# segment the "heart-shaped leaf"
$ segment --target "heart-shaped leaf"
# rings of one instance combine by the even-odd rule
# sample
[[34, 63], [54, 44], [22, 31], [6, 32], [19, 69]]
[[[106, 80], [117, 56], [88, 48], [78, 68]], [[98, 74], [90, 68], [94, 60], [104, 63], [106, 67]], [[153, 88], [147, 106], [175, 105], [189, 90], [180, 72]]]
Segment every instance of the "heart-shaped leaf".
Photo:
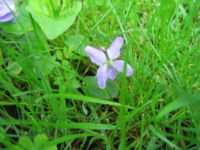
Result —
[[109, 80], [107, 81], [107, 85], [105, 89], [100, 89], [97, 84], [97, 80], [96, 77], [92, 76], [86, 76], [84, 81], [86, 82], [87, 86], [85, 89], [85, 93], [90, 96], [92, 96], [98, 98], [105, 98], [105, 99], [109, 98], [113, 98], [117, 97], [118, 93], [119, 92], [117, 87], [115, 83], [111, 80]]
[[[47, 38], [51, 40], [54, 39], [67, 30], [74, 22], [76, 18], [82, 7], [82, 6], [81, 2], [75, 2], [73, 8], [66, 8], [61, 11], [56, 17], [54, 13], [52, 13], [53, 10], [52, 5], [50, 8], [46, 7], [41, 7], [40, 5], [40, 1], [36, 0], [30, 0], [30, 2], [28, 6], [26, 7], [27, 11], [29, 11], [34, 19], [39, 25], [47, 37]], [[57, 5], [59, 4], [55, 3], [55, 7], [57, 7]], [[48, 5], [48, 4], [49, 3], [45, 4]]]
[[78, 35], [69, 36], [66, 42], [66, 45], [72, 48], [73, 48], [74, 52], [82, 56], [86, 56], [86, 53], [84, 52], [84, 48], [88, 45], [87, 42], [86, 38], [82, 35], [80, 34], [76, 34]]

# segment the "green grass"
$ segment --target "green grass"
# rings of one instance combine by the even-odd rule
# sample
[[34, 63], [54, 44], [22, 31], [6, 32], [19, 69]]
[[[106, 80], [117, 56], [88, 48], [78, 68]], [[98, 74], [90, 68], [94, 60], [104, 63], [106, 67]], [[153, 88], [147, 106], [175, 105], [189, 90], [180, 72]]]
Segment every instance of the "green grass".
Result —
[[[99, 1], [84, 0], [82, 9], [73, 25], [63, 34], [54, 40], [50, 41], [46, 39], [36, 22], [32, 18], [33, 31], [21, 36], [15, 36], [0, 29], [0, 148], [13, 150], [13, 145], [17, 145], [20, 138], [25, 136], [32, 140], [39, 134], [45, 134], [49, 140], [44, 146], [57, 146], [60, 150], [77, 149], [127, 150], [136, 149], [142, 150], [173, 149], [198, 150], [200, 147], [200, 63], [200, 1], [196, 0], [112, 0], [103, 0]], [[98, 67], [90, 62], [89, 57], [77, 54], [77, 49], [67, 44], [67, 40], [73, 35], [83, 35], [85, 44], [97, 47], [108, 47], [111, 41], [118, 36], [122, 36], [126, 42], [122, 49], [122, 58], [134, 68], [134, 76], [126, 78], [124, 73], [120, 74], [116, 82], [119, 93], [115, 98], [97, 98], [87, 94], [86, 76], [94, 76]], [[93, 88], [89, 88], [95, 92], [100, 91]], [[12, 63], [18, 63], [13, 66], [7, 67]], [[83, 51], [84, 46], [78, 49]]]

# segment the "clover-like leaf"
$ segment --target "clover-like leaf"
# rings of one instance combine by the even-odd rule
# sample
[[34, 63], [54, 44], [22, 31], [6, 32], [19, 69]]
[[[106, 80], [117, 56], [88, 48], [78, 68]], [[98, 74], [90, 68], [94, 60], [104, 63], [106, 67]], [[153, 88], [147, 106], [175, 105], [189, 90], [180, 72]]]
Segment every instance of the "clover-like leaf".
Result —
[[25, 137], [21, 137], [19, 140], [19, 142], [18, 142], [20, 146], [24, 148], [29, 149], [33, 148], [33, 143], [32, 142], [29, 138]]
[[[53, 145], [48, 143], [51, 141], [49, 141], [47, 136], [44, 134], [39, 134], [34, 138], [33, 142], [30, 138], [22, 136], [21, 138], [20, 136], [18, 143], [15, 145], [11, 145], [11, 149], [14, 150], [57, 150], [57, 146], [53, 144]], [[1, 127], [0, 130], [1, 132]]]
[[35, 147], [37, 150], [40, 150], [42, 148], [44, 150], [57, 150], [57, 146], [56, 145], [50, 146], [46, 146], [44, 149], [43, 146], [48, 143], [48, 137], [44, 134], [39, 134], [35, 137], [34, 141]]
[[39, 134], [34, 138], [34, 142], [35, 146], [40, 146], [44, 144], [48, 141], [48, 137], [44, 134]]

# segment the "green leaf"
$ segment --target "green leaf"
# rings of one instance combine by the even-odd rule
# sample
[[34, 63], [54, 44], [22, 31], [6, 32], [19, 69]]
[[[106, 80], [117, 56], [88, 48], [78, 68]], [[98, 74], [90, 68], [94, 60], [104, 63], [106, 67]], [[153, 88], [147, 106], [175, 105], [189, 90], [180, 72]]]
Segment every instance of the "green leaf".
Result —
[[2, 51], [0, 48], [0, 64], [1, 66], [4, 62]]
[[73, 46], [71, 47], [67, 47], [69, 48], [64, 47], [63, 53], [65, 58], [68, 59], [72, 60], [75, 59], [79, 59], [79, 55], [78, 57], [77, 55], [73, 53], [74, 49]]
[[81, 137], [81, 139], [87, 137], [91, 137], [92, 136], [97, 137], [101, 139], [105, 139], [104, 138], [102, 135], [93, 133], [80, 133], [82, 134], [77, 134], [65, 135], [61, 137], [59, 137], [55, 139], [54, 140], [47, 143], [47, 145], [50, 145], [63, 143], [68, 141], [72, 141], [76, 139], [80, 139]]
[[51, 73], [51, 72], [54, 68], [55, 67], [59, 65], [55, 60], [56, 58], [55, 57], [45, 56], [38, 56], [37, 62], [40, 66], [44, 74], [47, 75], [50, 73]]
[[147, 150], [154, 150], [158, 149], [160, 145], [156, 144], [156, 143], [158, 139], [154, 136], [153, 135], [150, 139], [150, 140], [147, 145]]
[[[24, 149], [31, 150], [57, 150], [57, 148], [56, 144], [53, 144], [53, 143], [50, 145], [48, 145], [49, 141], [48, 142], [48, 137], [44, 134], [38, 134], [34, 139], [33, 143], [29, 138], [25, 137], [20, 137], [19, 141], [17, 145], [12, 145], [12, 149], [15, 150], [26, 150]], [[45, 148], [44, 146], [45, 144]]]
[[45, 149], [43, 147], [47, 142], [48, 144], [48, 139], [46, 135], [44, 134], [39, 134], [35, 137], [34, 142], [35, 146], [37, 150], [53, 150], [57, 150], [57, 146], [55, 145], [53, 145], [45, 147]]
[[115, 83], [111, 80], [109, 80], [107, 81], [107, 85], [105, 89], [100, 89], [97, 84], [97, 80], [96, 77], [92, 76], [86, 76], [84, 81], [85, 81], [87, 85], [85, 89], [85, 93], [90, 96], [98, 98], [105, 98], [105, 99], [109, 98], [113, 98], [117, 97], [118, 93], [118, 88], [117, 88]]
[[70, 9], [64, 10], [63, 9], [63, 14], [61, 11], [61, 14], [57, 16], [53, 16], [52, 13], [51, 7], [49, 6], [51, 8], [46, 7], [45, 6], [43, 10], [40, 6], [40, 2], [37, 0], [35, 1], [31, 0], [28, 6], [26, 7], [27, 11], [29, 11], [34, 19], [39, 25], [47, 37], [47, 38], [51, 40], [54, 39], [67, 30], [74, 22], [76, 18], [82, 7], [82, 6], [81, 2], [75, 2], [74, 7]]
[[161, 134], [161, 132], [157, 130], [157, 129], [152, 126], [149, 127], [149, 128], [152, 132], [154, 135], [155, 135], [167, 144], [173, 148], [178, 149], [176, 150], [181, 150], [181, 148], [179, 147], [168, 139], [167, 140], [167, 136], [166, 138], [165, 136]]
[[18, 142], [20, 146], [24, 148], [29, 149], [33, 148], [33, 144], [31, 140], [29, 138], [25, 137], [20, 137], [19, 142]]
[[7, 32], [10, 33], [18, 35], [21, 35], [27, 32], [32, 30], [32, 26], [30, 18], [27, 11], [25, 9], [25, 2], [18, 10], [18, 12], [16, 14], [16, 22], [10, 22], [0, 23], [0, 28], [1, 28]]
[[192, 116], [197, 123], [195, 123], [199, 125], [200, 128], [200, 114], [199, 116], [200, 112], [200, 98], [199, 100], [195, 102], [190, 105], [190, 108], [191, 118]]
[[78, 54], [84, 56], [86, 56], [86, 52], [85, 54], [84, 49], [87, 45], [87, 44], [86, 40], [84, 36], [80, 34], [76, 34], [78, 35], [70, 36], [69, 36], [66, 42], [66, 45], [74, 49], [72, 50], [74, 51]]
[[5, 134], [6, 134], [5, 130], [0, 126], [0, 141], [3, 141], [4, 137], [5, 139]]
[[173, 101], [166, 106], [166, 107], [162, 109], [156, 117], [157, 122], [159, 120], [165, 115], [170, 112], [179, 108], [184, 107], [184, 106], [193, 104], [199, 101], [200, 99], [200, 91], [199, 93], [193, 94], [183, 94], [183, 96], [182, 96], [176, 100]]
[[63, 59], [63, 55], [62, 51], [58, 50], [56, 52], [56, 57], [58, 60], [62, 60]]
[[48, 140], [47, 136], [44, 134], [39, 134], [34, 138], [34, 142], [35, 146], [40, 146], [46, 143]]
[[[131, 109], [135, 109], [134, 107], [127, 105], [122, 105], [119, 103], [108, 100], [97, 98], [86, 96], [84, 96], [79, 94], [75, 94], [67, 93], [69, 94], [64, 93], [60, 93], [58, 94], [48, 94], [35, 100], [36, 102], [37, 103], [42, 100], [46, 98], [51, 98], [55, 97], [60, 98], [73, 99], [75, 101], [81, 101], [87, 103], [94, 103], [108, 105], [121, 107], [125, 107]], [[1, 125], [1, 121], [0, 123]]]
[[13, 150], [24, 150], [24, 149], [17, 145], [14, 145], [10, 148]]
[[9, 64], [6, 69], [9, 73], [13, 74], [17, 74], [16, 75], [21, 73], [22, 69], [22, 67], [16, 62], [13, 62], [9, 63]]

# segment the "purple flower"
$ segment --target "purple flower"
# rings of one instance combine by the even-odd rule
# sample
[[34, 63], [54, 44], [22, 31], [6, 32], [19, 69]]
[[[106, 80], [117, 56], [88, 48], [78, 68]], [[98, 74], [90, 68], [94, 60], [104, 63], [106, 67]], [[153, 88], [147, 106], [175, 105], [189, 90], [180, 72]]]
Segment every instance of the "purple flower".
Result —
[[11, 22], [15, 21], [15, 19], [13, 13], [15, 10], [15, 5], [13, 1], [14, 0], [0, 0], [0, 22], [4, 22], [13, 21]]
[[[122, 60], [114, 60], [120, 56], [120, 50], [124, 42], [123, 43], [123, 38], [119, 37], [117, 37], [112, 43], [105, 53], [103, 50], [102, 50], [89, 46], [88, 45], [85, 49], [85, 51], [89, 56], [91, 61], [99, 66], [98, 70], [97, 71], [97, 80], [99, 88], [103, 89], [106, 87], [106, 83], [108, 79], [114, 80], [116, 78], [117, 72], [123, 72], [123, 70], [125, 62]], [[127, 65], [126, 72], [126, 76], [130, 76], [133, 74], [133, 70], [131, 66], [128, 63]]]

